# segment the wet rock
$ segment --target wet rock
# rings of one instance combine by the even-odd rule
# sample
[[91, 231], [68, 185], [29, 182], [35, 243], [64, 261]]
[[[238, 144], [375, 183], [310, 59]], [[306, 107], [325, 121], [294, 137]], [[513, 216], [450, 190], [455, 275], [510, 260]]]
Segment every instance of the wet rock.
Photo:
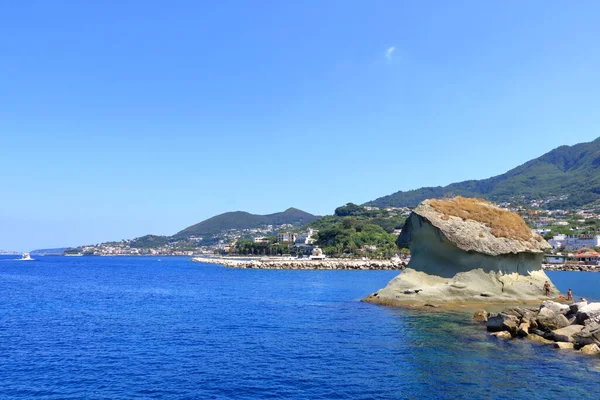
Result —
[[476, 321], [485, 322], [489, 321], [488, 320], [488, 315], [487, 311], [483, 310], [479, 310], [475, 312], [472, 319]]
[[583, 346], [579, 351], [584, 354], [591, 355], [596, 355], [600, 354], [600, 347], [596, 344], [589, 344], [584, 346]]
[[517, 331], [517, 336], [521, 337], [525, 337], [529, 335], [529, 332], [530, 324], [525, 322], [520, 324]]
[[494, 336], [495, 336], [499, 339], [506, 340], [512, 339], [512, 335], [509, 332], [505, 331], [499, 331], [501, 332], [495, 332], [490, 334]]
[[554, 342], [550, 340], [544, 338], [543, 336], [536, 334], [535, 334], [532, 333], [527, 336], [527, 339], [531, 340], [538, 343], [545, 344], [554, 344]]
[[553, 340], [557, 342], [567, 342], [571, 343], [574, 341], [573, 336], [581, 331], [585, 327], [582, 325], [572, 325], [552, 331], [550, 335], [549, 339]]
[[573, 335], [573, 340], [577, 345], [581, 347], [590, 344], [595, 344], [600, 345], [600, 324], [591, 324], [586, 326], [581, 330], [577, 333]]
[[560, 342], [556, 342], [555, 344], [554, 342], [554, 347], [558, 349], [563, 349], [568, 350], [566, 349], [574, 350], [574, 346], [573, 343]]
[[518, 328], [519, 322], [518, 316], [510, 315], [501, 313], [488, 319], [487, 326], [487, 330], [491, 332], [506, 331], [510, 332], [511, 336], [516, 336]]

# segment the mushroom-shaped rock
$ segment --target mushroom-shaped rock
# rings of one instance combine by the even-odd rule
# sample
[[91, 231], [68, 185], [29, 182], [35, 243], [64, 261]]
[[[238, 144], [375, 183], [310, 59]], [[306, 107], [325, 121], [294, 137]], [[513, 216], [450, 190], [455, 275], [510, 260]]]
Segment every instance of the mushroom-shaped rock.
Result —
[[433, 199], [423, 201], [411, 214], [407, 220], [397, 241], [398, 246], [410, 248], [411, 256], [409, 267], [434, 275], [449, 278], [460, 272], [481, 268], [486, 272], [493, 271], [500, 271], [504, 273], [518, 273], [524, 275], [531, 271], [540, 270], [544, 252], [552, 247], [542, 237], [532, 231], [518, 214], [500, 208], [484, 200], [459, 197], [449, 199]]
[[[470, 303], [492, 303], [547, 300], [544, 289], [545, 282], [550, 280], [541, 268], [543, 253], [551, 247], [543, 238], [532, 231], [518, 214], [500, 208], [484, 200], [456, 197], [451, 199], [426, 200], [415, 208], [407, 220], [397, 241], [398, 247], [408, 247], [411, 252], [411, 259], [406, 269], [381, 290], [378, 300], [370, 297], [365, 300], [390, 305], [404, 305], [428, 302], [436, 302], [446, 305]], [[560, 293], [551, 283], [550, 295], [555, 296]], [[421, 287], [424, 291], [417, 296], [411, 291]]]

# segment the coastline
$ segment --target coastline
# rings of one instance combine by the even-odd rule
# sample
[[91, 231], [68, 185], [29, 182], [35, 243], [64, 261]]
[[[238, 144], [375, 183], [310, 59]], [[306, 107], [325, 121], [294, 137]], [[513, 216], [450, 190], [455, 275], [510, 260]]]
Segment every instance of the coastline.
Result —
[[274, 258], [241, 259], [227, 258], [217, 258], [195, 257], [190, 260], [194, 262], [221, 265], [230, 268], [265, 269], [298, 270], [403, 270], [406, 265], [406, 261], [378, 260], [363, 260], [341, 259], [328, 258], [319, 260], [313, 259], [296, 259]]

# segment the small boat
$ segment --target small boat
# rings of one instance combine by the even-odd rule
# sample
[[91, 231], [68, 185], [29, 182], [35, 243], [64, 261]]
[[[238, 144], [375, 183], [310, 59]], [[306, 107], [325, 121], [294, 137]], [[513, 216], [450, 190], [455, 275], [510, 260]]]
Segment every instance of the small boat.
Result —
[[22, 256], [21, 261], [32, 261], [35, 259], [31, 258], [31, 257], [29, 253], [23, 253]]

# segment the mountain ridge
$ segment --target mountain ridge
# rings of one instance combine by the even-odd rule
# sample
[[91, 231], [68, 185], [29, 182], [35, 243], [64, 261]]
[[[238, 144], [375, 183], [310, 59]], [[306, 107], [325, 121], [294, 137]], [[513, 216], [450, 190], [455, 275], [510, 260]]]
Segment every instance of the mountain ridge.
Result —
[[223, 213], [212, 217], [190, 226], [172, 236], [176, 238], [195, 236], [202, 236], [209, 235], [226, 230], [235, 229], [248, 229], [259, 228], [266, 225], [277, 225], [290, 224], [294, 225], [303, 224], [307, 224], [315, 220], [319, 217], [294, 207], [290, 207], [284, 211], [265, 215], [254, 214], [244, 211], [235, 211]]
[[445, 186], [427, 187], [406, 191], [401, 191], [369, 201], [364, 205], [383, 207], [413, 207], [428, 198], [439, 198], [459, 195], [467, 197], [479, 197], [497, 202], [508, 201], [516, 196], [526, 196], [534, 198], [544, 198], [557, 197], [547, 204], [556, 207], [581, 206], [600, 199], [600, 137], [593, 141], [576, 144], [571, 146], [563, 145], [512, 169], [503, 174], [480, 180], [469, 180], [453, 183]]

